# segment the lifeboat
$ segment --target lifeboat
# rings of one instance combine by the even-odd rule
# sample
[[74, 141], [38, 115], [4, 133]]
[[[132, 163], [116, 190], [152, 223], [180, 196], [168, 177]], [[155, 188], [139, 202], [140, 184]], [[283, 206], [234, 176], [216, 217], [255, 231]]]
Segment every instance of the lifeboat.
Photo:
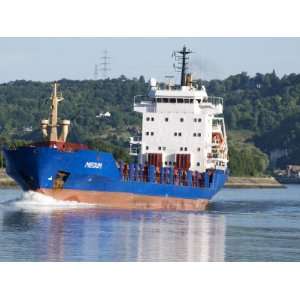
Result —
[[224, 142], [224, 139], [221, 133], [219, 132], [213, 132], [212, 135], [212, 139], [213, 143], [220, 144], [221, 146]]

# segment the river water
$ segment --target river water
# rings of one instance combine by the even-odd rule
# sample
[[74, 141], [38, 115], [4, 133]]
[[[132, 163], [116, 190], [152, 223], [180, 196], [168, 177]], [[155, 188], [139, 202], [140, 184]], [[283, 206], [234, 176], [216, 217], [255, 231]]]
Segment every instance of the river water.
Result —
[[171, 212], [116, 211], [102, 210], [92, 205], [63, 202], [31, 192], [23, 194], [20, 190], [0, 189], [0, 261], [165, 261], [300, 261], [300, 185], [291, 185], [284, 189], [224, 189], [215, 196], [208, 211], [199, 213]]

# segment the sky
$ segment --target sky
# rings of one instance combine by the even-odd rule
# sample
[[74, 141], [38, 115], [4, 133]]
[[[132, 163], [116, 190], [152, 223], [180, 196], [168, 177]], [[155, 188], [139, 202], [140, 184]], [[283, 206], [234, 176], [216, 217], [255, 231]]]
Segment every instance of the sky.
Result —
[[[109, 73], [109, 77], [117, 77], [124, 75], [130, 78], [144, 75], [147, 80], [152, 77], [162, 81], [167, 76], [174, 76], [177, 80], [179, 76], [173, 68], [174, 60], [172, 56], [172, 51], [181, 49], [184, 44], [193, 51], [190, 62], [190, 69], [196, 79], [222, 79], [241, 72], [246, 72], [251, 75], [275, 71], [280, 76], [291, 73], [300, 73], [300, 38], [220, 38], [0, 38], [0, 83], [21, 79], [39, 81], [52, 81], [64, 78], [71, 79], [94, 79], [95, 64], [100, 64], [103, 51], [107, 49], [111, 64]], [[102, 74], [99, 70], [99, 79]]]

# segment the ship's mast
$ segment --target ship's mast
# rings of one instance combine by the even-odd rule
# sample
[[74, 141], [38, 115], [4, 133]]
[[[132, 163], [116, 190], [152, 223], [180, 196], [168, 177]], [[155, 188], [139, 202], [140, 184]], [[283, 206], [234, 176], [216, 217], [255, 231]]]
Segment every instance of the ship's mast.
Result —
[[[62, 94], [58, 92], [58, 85], [59, 85], [56, 81], [53, 85], [53, 89], [51, 97], [50, 121], [49, 119], [47, 119], [41, 120], [41, 127], [44, 139], [51, 142], [66, 142], [69, 130], [70, 122], [70, 120], [62, 120], [58, 125], [58, 103], [63, 100]], [[58, 127], [62, 128], [61, 129], [60, 131], [60, 135], [58, 138]]]
[[186, 86], [187, 84], [186, 79], [186, 75], [188, 67], [188, 63], [189, 57], [187, 56], [193, 52], [191, 50], [186, 48], [186, 46], [183, 46], [183, 48], [181, 51], [177, 51], [176, 54], [176, 59], [178, 62], [178, 66], [175, 68], [179, 71], [180, 69], [181, 75], [181, 86]]
[[63, 100], [63, 97], [61, 95], [59, 96], [57, 91], [58, 85], [58, 84], [56, 81], [53, 86], [53, 90], [51, 99], [52, 101], [50, 117], [50, 125], [51, 129], [50, 134], [50, 141], [56, 141], [58, 140], [57, 129], [58, 109], [58, 103]]

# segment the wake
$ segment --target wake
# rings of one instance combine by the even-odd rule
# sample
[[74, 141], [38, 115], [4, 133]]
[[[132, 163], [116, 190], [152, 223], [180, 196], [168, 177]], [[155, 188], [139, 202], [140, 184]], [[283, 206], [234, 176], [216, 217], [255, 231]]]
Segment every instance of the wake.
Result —
[[94, 206], [93, 204], [80, 203], [75, 201], [66, 201], [58, 199], [32, 191], [23, 192], [19, 198], [6, 201], [5, 203], [20, 209], [32, 210], [45, 211], [49, 211], [59, 209], [59, 210], [64, 209], [90, 208]]

